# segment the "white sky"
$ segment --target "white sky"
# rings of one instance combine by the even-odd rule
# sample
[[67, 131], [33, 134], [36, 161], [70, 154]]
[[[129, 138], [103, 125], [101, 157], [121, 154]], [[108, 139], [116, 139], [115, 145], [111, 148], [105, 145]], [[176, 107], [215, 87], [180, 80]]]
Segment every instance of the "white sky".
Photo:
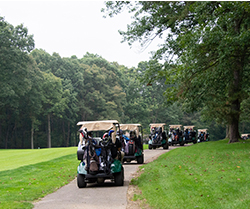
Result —
[[87, 52], [100, 55], [105, 59], [111, 62], [115, 61], [122, 65], [129, 67], [136, 67], [140, 61], [148, 61], [150, 57], [150, 53], [149, 52], [157, 49], [157, 43], [152, 43], [146, 50], [142, 51], [138, 42], [130, 48], [127, 43], [121, 43], [122, 37], [118, 32], [119, 29], [126, 30], [126, 26], [131, 23], [130, 13], [122, 13], [112, 18], [103, 18], [103, 14], [100, 10], [105, 7], [104, 1], [82, 1], [40, 1], [36, 0], [30, 1], [11, 1], [13, 0], [5, 1], [0, 0], [0, 16], [4, 17], [7, 22], [15, 26], [16, 26], [22, 23], [28, 28], [28, 34], [33, 34], [36, 48], [42, 49], [51, 54], [54, 52], [59, 53], [61, 57], [70, 57], [75, 54], [78, 58], [82, 58]]

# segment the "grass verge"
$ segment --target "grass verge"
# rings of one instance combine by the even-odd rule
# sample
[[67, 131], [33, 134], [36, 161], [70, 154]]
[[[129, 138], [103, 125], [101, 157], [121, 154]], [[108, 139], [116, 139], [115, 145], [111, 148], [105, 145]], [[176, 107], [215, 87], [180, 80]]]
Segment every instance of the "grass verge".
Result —
[[175, 209], [183, 208], [187, 209], [191, 208], [216, 209], [234, 209], [238, 208], [245, 209], [249, 208], [250, 202], [250, 141], [228, 144], [228, 139], [214, 142], [201, 143], [186, 147], [175, 149], [161, 156], [153, 162], [140, 167], [141, 175], [137, 178], [133, 179], [131, 183], [138, 186], [142, 193], [134, 195], [134, 200], [139, 199], [146, 199], [148, 204], [153, 208], [161, 209], [162, 208], [171, 208]]
[[143, 150], [148, 149], [148, 144], [143, 144], [143, 149], [145, 149]]
[[[5, 170], [0, 171], [0, 208], [10, 209], [19, 208], [33, 208], [33, 201], [43, 197], [46, 195], [55, 191], [64, 185], [67, 184], [75, 178], [77, 166], [79, 162], [76, 158], [76, 152], [77, 148], [72, 148], [64, 149], [64, 156], [62, 156], [62, 150], [58, 148], [50, 148], [51, 155], [46, 151], [47, 155], [42, 158], [49, 161], [39, 162], [40, 163], [25, 165], [28, 163], [19, 164], [17, 168]], [[41, 150], [36, 150], [37, 154], [33, 153], [34, 155], [34, 162], [36, 162], [36, 159], [40, 157]], [[27, 155], [21, 155], [20, 153], [19, 158], [25, 159]], [[58, 154], [59, 158], [54, 158], [56, 151]], [[8, 156], [8, 151], [3, 152]], [[25, 150], [21, 151], [25, 152]], [[30, 150], [26, 150], [28, 152]], [[2, 150], [0, 153], [2, 154]]]

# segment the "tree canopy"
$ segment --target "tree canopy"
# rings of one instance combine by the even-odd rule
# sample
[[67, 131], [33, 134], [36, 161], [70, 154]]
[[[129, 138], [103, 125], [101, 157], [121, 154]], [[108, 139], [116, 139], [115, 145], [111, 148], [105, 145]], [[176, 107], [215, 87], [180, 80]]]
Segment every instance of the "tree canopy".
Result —
[[[226, 126], [239, 110], [232, 111], [236, 101], [240, 100], [240, 133], [250, 132], [249, 111], [249, 81], [248, 58], [249, 48], [242, 51], [243, 46], [248, 47], [248, 42], [244, 43], [248, 36], [248, 21], [244, 18], [248, 17], [248, 3], [226, 3], [204, 2], [198, 3], [186, 2], [138, 2], [135, 9], [130, 2], [116, 2], [109, 5], [128, 6], [132, 12], [136, 12], [136, 22], [129, 27], [133, 32], [121, 32], [129, 43], [139, 40], [143, 44], [150, 42], [157, 35], [167, 39], [163, 46], [155, 54], [152, 60], [140, 62], [137, 67], [129, 68], [116, 62], [111, 62], [96, 54], [86, 53], [82, 58], [78, 58], [74, 55], [62, 58], [58, 53], [49, 54], [44, 49], [34, 49], [34, 43], [33, 36], [28, 34], [28, 30], [22, 25], [14, 27], [0, 17], [0, 148], [27, 148], [76, 146], [78, 142], [77, 128], [76, 123], [83, 120], [97, 120], [116, 119], [121, 123], [142, 123], [144, 135], [149, 133], [149, 124], [153, 122], [171, 124], [194, 125], [198, 128], [208, 128], [210, 132], [210, 138], [216, 141], [225, 137]], [[241, 25], [240, 35], [234, 35], [231, 29], [224, 30], [228, 25], [222, 27], [220, 18], [213, 17], [209, 19], [210, 23], [196, 16], [199, 8], [207, 19], [212, 14], [223, 13], [226, 5], [233, 10], [228, 20], [233, 20], [234, 14], [242, 5], [245, 12]], [[244, 60], [240, 74], [239, 89], [232, 87], [235, 83], [234, 76], [238, 61]], [[141, 20], [141, 27], [136, 23]], [[206, 9], [211, 8], [210, 14]], [[201, 33], [203, 38], [198, 39]], [[138, 32], [141, 36], [135, 36]]]
[[151, 83], [163, 78], [166, 80], [165, 83], [168, 87], [165, 94], [168, 100], [179, 100], [183, 105], [184, 110], [191, 111], [201, 111], [206, 118], [216, 119], [219, 123], [228, 125], [230, 133], [229, 136], [229, 142], [237, 142], [239, 138], [239, 129], [240, 115], [247, 111], [247, 107], [243, 106], [245, 100], [249, 99], [249, 83], [250, 23], [250, 2], [231, 2], [225, 1], [219, 2], [215, 1], [211, 2], [189, 2], [181, 1], [177, 2], [163, 1], [141, 1], [139, 2], [107, 2], [105, 11], [107, 15], [112, 16], [122, 12], [125, 7], [134, 15], [134, 22], [127, 26], [127, 31], [120, 31], [124, 41], [128, 42], [130, 45], [137, 41], [144, 45], [149, 43], [157, 37], [164, 38], [164, 42], [153, 55], [152, 59], [159, 62], [156, 68], [155, 62], [148, 68], [143, 79], [145, 83]]

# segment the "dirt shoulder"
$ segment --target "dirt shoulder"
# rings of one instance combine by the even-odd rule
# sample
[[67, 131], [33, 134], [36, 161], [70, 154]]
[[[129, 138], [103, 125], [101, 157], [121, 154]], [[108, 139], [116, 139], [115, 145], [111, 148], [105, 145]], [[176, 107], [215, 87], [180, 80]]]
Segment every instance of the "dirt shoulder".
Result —
[[[139, 209], [143, 208], [146, 209], [150, 209], [151, 207], [146, 203], [146, 199], [133, 201], [133, 198], [135, 194], [141, 194], [141, 191], [137, 186], [129, 184], [131, 185], [128, 186], [127, 195], [127, 205], [126, 209]], [[136, 178], [140, 176], [143, 171], [139, 167], [136, 172], [132, 174], [132, 178]], [[157, 159], [161, 154], [158, 155], [146, 161], [145, 160], [145, 164], [146, 164], [153, 161]]]

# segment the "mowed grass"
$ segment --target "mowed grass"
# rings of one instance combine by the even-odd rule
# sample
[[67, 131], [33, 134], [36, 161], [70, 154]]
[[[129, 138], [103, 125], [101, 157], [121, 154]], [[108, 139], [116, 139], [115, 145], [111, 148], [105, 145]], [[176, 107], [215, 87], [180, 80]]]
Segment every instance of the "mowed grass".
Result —
[[12, 150], [4, 149], [0, 149], [0, 162], [1, 168], [0, 166], [0, 171], [18, 168], [19, 167], [27, 165], [34, 164], [41, 162], [47, 161], [77, 152], [77, 148], [75, 147], [71, 147], [67, 148], [55, 148], [49, 149], [51, 148], [43, 149], [10, 149]]
[[140, 167], [141, 175], [137, 178], [133, 179], [131, 183], [138, 186], [142, 193], [134, 195], [134, 200], [139, 199], [146, 199], [148, 204], [153, 208], [161, 209], [162, 208], [171, 208], [176, 209], [183, 208], [187, 209], [191, 208], [214, 209], [246, 209], [250, 208], [250, 141], [242, 141], [238, 143], [228, 144], [228, 139], [215, 142], [208, 142], [196, 144], [188, 147], [182, 147], [171, 151], [161, 156], [153, 162]]
[[57, 148], [33, 150], [0, 150], [0, 160], [1, 164], [0, 179], [0, 208], [12, 209], [17, 208], [33, 208], [32, 202], [46, 195], [55, 191], [64, 185], [67, 184], [76, 177], [78, 161], [76, 153], [77, 149], [75, 146], [70, 148]]

